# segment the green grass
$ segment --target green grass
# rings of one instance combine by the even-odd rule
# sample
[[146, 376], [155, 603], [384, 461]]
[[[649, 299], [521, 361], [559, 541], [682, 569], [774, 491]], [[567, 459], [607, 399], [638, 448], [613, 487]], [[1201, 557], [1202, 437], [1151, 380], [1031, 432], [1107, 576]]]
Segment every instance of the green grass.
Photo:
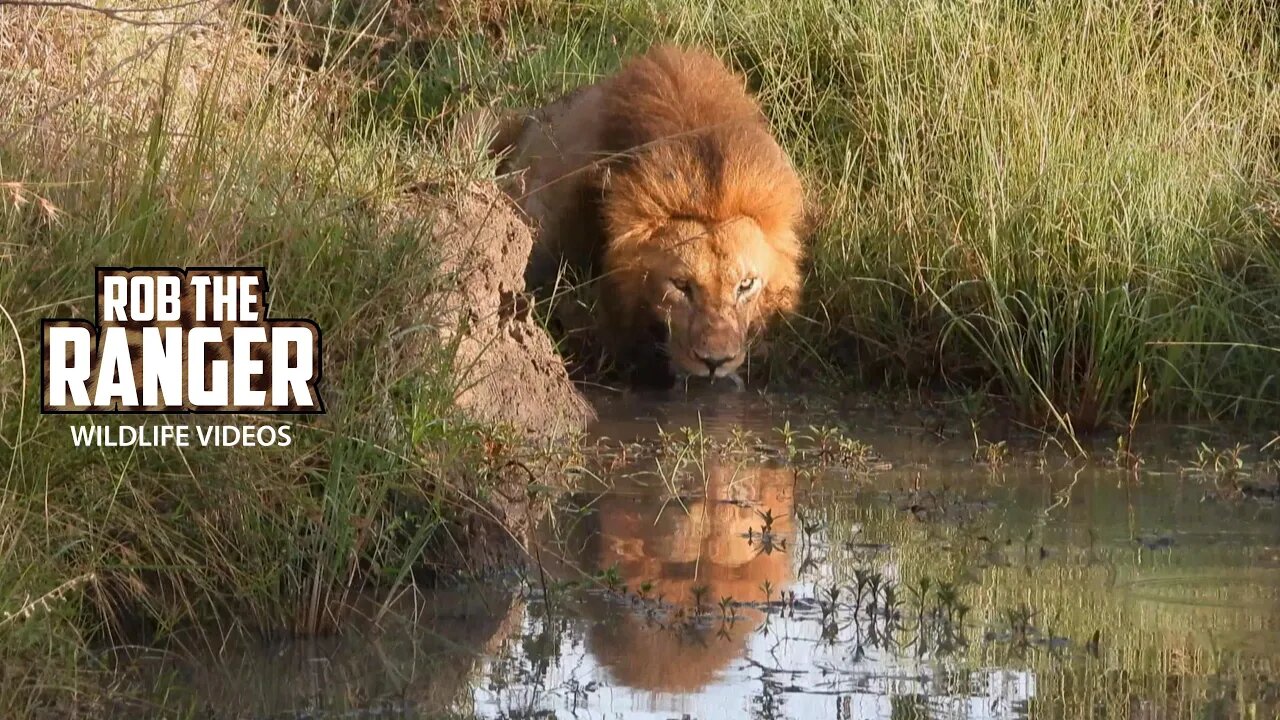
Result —
[[[290, 46], [270, 57], [257, 47], [243, 16], [229, 13], [203, 38], [174, 34], [166, 41], [90, 14], [9, 9], [0, 20], [0, 96], [22, 99], [0, 108], [0, 395], [0, 706], [14, 716], [94, 711], [107, 663], [92, 648], [158, 637], [196, 623], [266, 635], [329, 633], [343, 625], [356, 594], [388, 599], [412, 582], [467, 569], [468, 554], [460, 523], [482, 511], [490, 458], [484, 442], [494, 430], [466, 423], [453, 408], [454, 382], [450, 349], [401, 331], [436, 321], [429, 293], [440, 282], [425, 229], [431, 218], [391, 216], [381, 211], [410, 182], [430, 178], [446, 188], [466, 174], [459, 155], [404, 133], [402, 124], [357, 111], [360, 90], [351, 63], [305, 73]], [[266, 265], [273, 317], [314, 317], [324, 333], [324, 417], [228, 419], [242, 424], [292, 422], [294, 442], [289, 448], [71, 449], [69, 425], [118, 422], [110, 417], [39, 415], [39, 321], [45, 317], [93, 317], [94, 265]], [[281, 40], [284, 29], [267, 27], [261, 40]], [[332, 55], [351, 45], [341, 37], [327, 46]], [[168, 417], [148, 421], [190, 423], [191, 417]]]
[[[661, 40], [710, 46], [747, 74], [811, 188], [815, 210], [805, 312], [781, 331], [793, 356], [775, 356], [779, 367], [822, 368], [827, 383], [940, 382], [1002, 394], [1029, 420], [1084, 428], [1133, 413], [1271, 421], [1280, 398], [1280, 52], [1277, 13], [1261, 0], [1146, 3], [851, 3], [834, 0], [742, 0], [699, 6], [666, 0], [460, 2], [426, 10], [398, 0], [390, 5], [335, 3], [296, 23], [198, 6], [181, 11], [214, 27], [198, 37], [164, 24], [145, 31], [85, 10], [8, 10], [0, 15], [0, 97], [17, 99], [0, 105], [0, 674], [0, 706], [30, 713], [94, 700], [93, 645], [144, 630], [162, 632], [197, 621], [270, 634], [327, 631], [341, 625], [352, 592], [372, 586], [388, 595], [425, 570], [456, 568], [465, 555], [454, 527], [484, 496], [486, 432], [455, 416], [449, 347], [406, 353], [402, 327], [430, 324], [434, 258], [422, 241], [426, 218], [389, 220], [381, 211], [407, 184], [426, 179], [445, 189], [477, 173], [472, 155], [439, 141], [454, 122], [476, 107], [533, 105], [615, 70], [623, 58]], [[38, 320], [92, 315], [93, 265], [188, 265], [263, 263], [271, 274], [273, 315], [314, 317], [324, 330], [326, 417], [296, 420], [294, 447], [253, 451], [67, 451], [69, 420], [36, 412]]]
[[[811, 187], [815, 216], [805, 312], [790, 329], [801, 357], [783, 357], [779, 367], [820, 366], [832, 382], [911, 384], [938, 380], [1006, 395], [1024, 419], [1082, 430], [1141, 411], [1168, 416], [1275, 418], [1280, 407], [1280, 321], [1280, 15], [1267, 3], [1252, 1], [1132, 3], [1089, 0], [1069, 3], [949, 2], [846, 3], [833, 0], [737, 0], [706, 5], [648, 0], [589, 2], [543, 0], [509, 5], [500, 33], [437, 37], [408, 84], [433, 115], [484, 104], [516, 106], [538, 103], [614, 70], [622, 58], [661, 40], [709, 46], [747, 75]], [[443, 94], [434, 78], [449, 78]]]

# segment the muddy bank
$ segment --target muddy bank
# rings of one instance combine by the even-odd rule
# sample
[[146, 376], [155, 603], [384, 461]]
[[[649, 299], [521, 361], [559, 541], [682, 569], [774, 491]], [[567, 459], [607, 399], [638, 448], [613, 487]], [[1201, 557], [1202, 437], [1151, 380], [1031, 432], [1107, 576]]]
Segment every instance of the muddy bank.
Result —
[[507, 428], [533, 440], [561, 437], [581, 430], [596, 416], [590, 405], [574, 387], [549, 336], [531, 315], [532, 301], [526, 294], [524, 273], [533, 244], [532, 232], [499, 188], [489, 183], [474, 183], [446, 199], [411, 196], [400, 209], [425, 214], [428, 229], [423, 242], [431, 245], [428, 256], [441, 258], [438, 273], [444, 280], [422, 300], [432, 318], [433, 337], [452, 352], [457, 378], [454, 395], [457, 405], [470, 419]]
[[533, 244], [532, 232], [506, 196], [492, 183], [476, 182], [447, 193], [417, 193], [406, 196], [396, 209], [424, 221], [423, 257], [439, 259], [430, 288], [407, 312], [409, 322], [426, 332], [416, 340], [419, 349], [442, 348], [445, 357], [421, 358], [422, 363], [453, 363], [453, 404], [470, 420], [513, 433], [524, 442], [503, 451], [484, 472], [491, 489], [479, 511], [463, 514], [459, 537], [464, 538], [466, 564], [472, 573], [507, 568], [525, 561], [524, 547], [542, 510], [529, 500], [530, 482], [553, 480], [559, 473], [552, 457], [537, 451], [546, 442], [580, 433], [596, 416], [591, 405], [574, 386], [548, 333], [532, 316], [532, 299], [526, 293], [524, 274]]

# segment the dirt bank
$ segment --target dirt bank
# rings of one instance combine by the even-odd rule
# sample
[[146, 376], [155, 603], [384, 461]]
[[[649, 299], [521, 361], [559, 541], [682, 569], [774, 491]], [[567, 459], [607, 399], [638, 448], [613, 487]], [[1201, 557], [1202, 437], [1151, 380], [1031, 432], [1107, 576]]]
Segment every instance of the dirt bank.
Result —
[[445, 347], [454, 348], [454, 364], [458, 377], [455, 396], [458, 407], [474, 420], [504, 426], [530, 438], [558, 437], [581, 430], [596, 414], [573, 385], [549, 336], [531, 315], [531, 301], [525, 291], [524, 272], [533, 244], [532, 233], [505, 195], [491, 183], [475, 183], [444, 199], [413, 195], [401, 207], [410, 212], [426, 212], [428, 231], [422, 242], [432, 244], [428, 256], [442, 258], [438, 273], [445, 280], [423, 300], [430, 308], [434, 333]]
[[[418, 340], [420, 348], [443, 347], [454, 364], [454, 405], [472, 420], [505, 428], [531, 442], [529, 447], [514, 448], [513, 460], [496, 464], [487, 478], [494, 483], [481, 511], [468, 514], [457, 536], [465, 538], [467, 565], [471, 572], [508, 567], [527, 558], [523, 549], [535, 520], [544, 509], [531, 502], [528, 485], [533, 478], [557, 476], [551, 456], [536, 451], [536, 445], [581, 431], [596, 413], [571, 382], [564, 363], [544, 328], [531, 317], [531, 299], [525, 293], [524, 271], [533, 245], [532, 233], [508, 198], [492, 183], [474, 183], [454, 191], [411, 193], [396, 208], [424, 221], [422, 257], [440, 259], [429, 290], [407, 310], [408, 321], [424, 328], [429, 341]], [[423, 358], [424, 362], [446, 362], [440, 358]]]

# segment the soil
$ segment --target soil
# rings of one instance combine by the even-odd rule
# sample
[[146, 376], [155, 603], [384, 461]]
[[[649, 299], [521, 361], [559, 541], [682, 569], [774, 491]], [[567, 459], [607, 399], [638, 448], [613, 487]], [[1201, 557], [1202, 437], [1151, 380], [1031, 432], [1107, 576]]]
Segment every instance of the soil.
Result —
[[597, 417], [593, 408], [575, 387], [549, 334], [532, 316], [533, 299], [526, 292], [524, 274], [534, 242], [531, 229], [509, 198], [491, 181], [464, 183], [423, 181], [389, 206], [382, 218], [390, 231], [416, 228], [422, 250], [411, 262], [423, 262], [422, 285], [409, 289], [398, 335], [407, 344], [401, 351], [406, 361], [428, 370], [452, 365], [453, 405], [467, 419], [512, 433], [495, 444], [505, 461], [485, 470], [485, 499], [473, 498], [477, 512], [461, 512], [453, 537], [461, 543], [456, 571], [466, 576], [480, 576], [528, 561], [526, 548], [532, 528], [546, 508], [530, 495], [530, 482], [552, 482], [559, 475], [554, 454], [540, 451], [580, 432]]
[[554, 438], [578, 432], [596, 416], [592, 408], [574, 386], [547, 332], [531, 315], [531, 301], [525, 291], [524, 273], [533, 244], [532, 232], [505, 195], [492, 183], [474, 183], [447, 200], [433, 202], [426, 242], [434, 244], [431, 255], [441, 257], [440, 273], [449, 280], [427, 298], [437, 311], [435, 322], [439, 338], [446, 347], [456, 343], [454, 362], [459, 382], [455, 396], [457, 407], [474, 420], [504, 426], [530, 438]]

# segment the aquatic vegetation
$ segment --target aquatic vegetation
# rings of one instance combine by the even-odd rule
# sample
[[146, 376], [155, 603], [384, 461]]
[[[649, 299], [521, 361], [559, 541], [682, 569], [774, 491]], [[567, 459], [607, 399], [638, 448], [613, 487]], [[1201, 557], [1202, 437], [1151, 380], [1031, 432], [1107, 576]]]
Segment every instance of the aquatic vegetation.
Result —
[[597, 579], [607, 591], [621, 594], [626, 592], [627, 586], [620, 574], [619, 570], [616, 564], [600, 570]]
[[1140, 454], [1132, 450], [1132, 440], [1130, 436], [1119, 435], [1116, 439], [1115, 445], [1109, 449], [1110, 457], [1110, 464], [1117, 468], [1135, 472], [1143, 465], [1144, 459]]
[[1195, 461], [1181, 469], [1184, 475], [1198, 480], [1211, 486], [1210, 494], [1219, 498], [1235, 500], [1259, 500], [1266, 501], [1280, 499], [1280, 459], [1268, 454], [1275, 444], [1263, 445], [1262, 452], [1253, 453], [1248, 445], [1237, 443], [1229, 447], [1214, 448], [1202, 442], [1197, 448]]
[[973, 436], [973, 459], [987, 466], [993, 470], [997, 470], [1003, 465], [1008, 454], [1007, 441], [992, 442], [980, 439], [976, 421], [971, 421]]
[[1243, 472], [1245, 465], [1243, 454], [1247, 447], [1238, 443], [1232, 447], [1214, 450], [1202, 442], [1197, 450], [1198, 462], [1197, 470], [1202, 475], [1210, 478], [1216, 483], [1230, 483]]
[[[872, 447], [849, 436], [840, 428], [829, 426], [809, 427], [809, 433], [803, 437], [813, 446], [808, 455], [814, 462], [825, 465], [864, 467], [868, 466], [874, 458]], [[807, 456], [802, 453], [798, 459], [804, 460]]]

